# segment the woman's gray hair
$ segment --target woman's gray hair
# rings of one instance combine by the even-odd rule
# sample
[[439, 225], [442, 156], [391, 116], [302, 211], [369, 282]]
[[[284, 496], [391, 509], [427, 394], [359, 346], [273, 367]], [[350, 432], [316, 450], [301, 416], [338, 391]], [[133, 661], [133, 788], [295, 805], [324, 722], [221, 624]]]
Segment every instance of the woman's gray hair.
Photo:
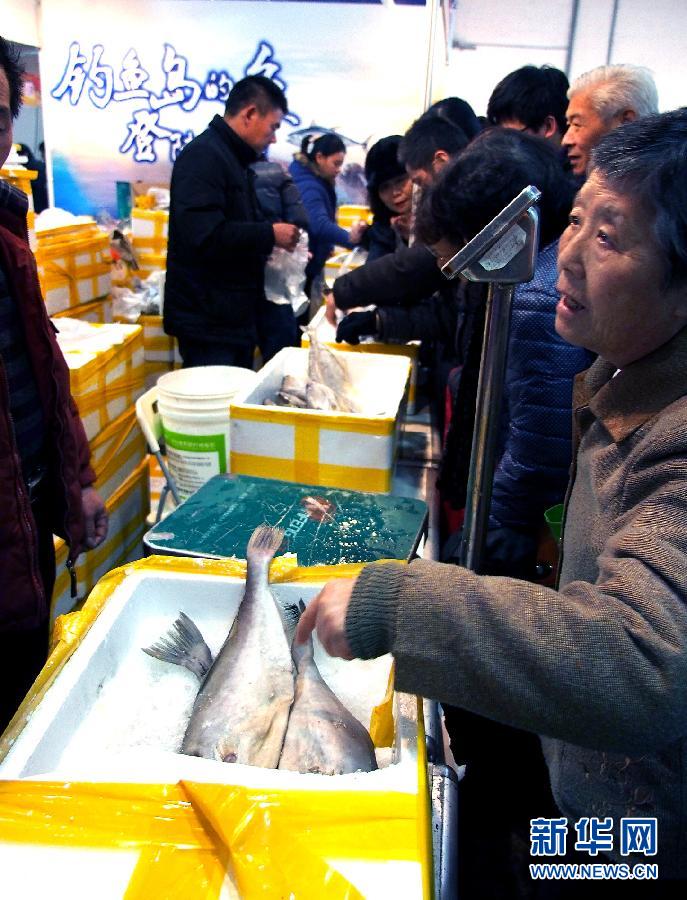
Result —
[[607, 123], [616, 115], [626, 109], [632, 109], [638, 118], [658, 113], [658, 96], [656, 86], [651, 72], [643, 67], [626, 64], [617, 64], [597, 67], [581, 75], [572, 83], [567, 95], [569, 100], [578, 92], [591, 90], [590, 101], [599, 116]]
[[653, 214], [652, 228], [665, 264], [665, 286], [687, 284], [687, 107], [669, 112], [650, 116], [619, 126], [607, 134], [592, 151], [590, 171], [599, 173], [612, 189], [632, 197], [635, 203], [646, 210], [648, 222]]

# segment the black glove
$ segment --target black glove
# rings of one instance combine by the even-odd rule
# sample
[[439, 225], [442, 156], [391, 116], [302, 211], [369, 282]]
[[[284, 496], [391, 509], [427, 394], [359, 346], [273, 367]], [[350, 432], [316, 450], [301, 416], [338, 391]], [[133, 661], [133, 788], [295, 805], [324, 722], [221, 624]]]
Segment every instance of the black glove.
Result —
[[377, 332], [376, 310], [368, 310], [366, 311], [354, 312], [347, 314], [337, 327], [336, 338], [336, 342], [346, 342], [353, 345], [358, 345], [362, 336], [375, 336]]

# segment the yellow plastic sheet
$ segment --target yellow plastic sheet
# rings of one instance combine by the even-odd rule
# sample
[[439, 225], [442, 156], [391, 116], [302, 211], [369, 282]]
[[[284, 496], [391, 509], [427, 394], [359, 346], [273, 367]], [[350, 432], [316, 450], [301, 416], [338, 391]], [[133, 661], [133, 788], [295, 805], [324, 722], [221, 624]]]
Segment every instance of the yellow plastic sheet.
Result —
[[[315, 898], [353, 900], [363, 895], [328, 862], [328, 858], [374, 861], [414, 861], [429, 870], [428, 845], [422, 830], [427, 802], [426, 796], [391, 792], [346, 792], [275, 790], [185, 782], [174, 785], [98, 784], [0, 781], [0, 832], [5, 842], [141, 851], [125, 896], [127, 900], [201, 897], [210, 900], [218, 896], [227, 870], [241, 897], [284, 898]], [[425, 871], [423, 894], [428, 897], [429, 878]]]

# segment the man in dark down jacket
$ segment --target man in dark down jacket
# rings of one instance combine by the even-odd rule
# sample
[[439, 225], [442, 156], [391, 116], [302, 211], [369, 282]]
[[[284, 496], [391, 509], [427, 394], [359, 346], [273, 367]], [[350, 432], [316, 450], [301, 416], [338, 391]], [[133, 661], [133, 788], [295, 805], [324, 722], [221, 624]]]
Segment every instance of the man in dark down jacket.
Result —
[[[0, 510], [0, 733], [4, 729], [44, 663], [47, 655], [50, 600], [55, 576], [53, 531], [67, 538], [72, 562], [81, 550], [99, 545], [107, 534], [107, 516], [104, 505], [92, 485], [96, 477], [89, 465], [89, 446], [69, 389], [69, 373], [44, 306], [38, 283], [35, 262], [29, 248], [26, 222], [27, 196], [0, 179]], [[21, 104], [22, 71], [16, 50], [0, 36], [0, 167], [5, 162], [12, 144], [12, 124]]]
[[187, 145], [178, 156], [172, 174], [164, 322], [165, 331], [177, 337], [184, 366], [221, 365], [252, 367], [258, 322], [266, 302], [264, 294], [264, 265], [274, 245], [292, 252], [299, 238], [297, 225], [267, 222], [260, 210], [253, 183], [255, 175], [250, 166], [276, 138], [275, 134], [288, 108], [284, 94], [268, 77], [249, 76], [236, 83], [229, 94], [223, 117], [216, 114], [206, 130]]

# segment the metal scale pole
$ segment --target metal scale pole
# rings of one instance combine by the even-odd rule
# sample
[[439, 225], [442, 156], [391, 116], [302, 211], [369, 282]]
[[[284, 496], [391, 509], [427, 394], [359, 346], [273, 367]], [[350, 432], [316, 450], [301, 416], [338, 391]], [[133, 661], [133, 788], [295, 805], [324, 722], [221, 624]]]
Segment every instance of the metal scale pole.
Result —
[[463, 541], [460, 561], [463, 566], [475, 572], [480, 572], [489, 515], [505, 368], [507, 358], [511, 303], [515, 285], [532, 279], [538, 247], [539, 217], [535, 204], [541, 195], [536, 187], [528, 186], [461, 250], [442, 267], [442, 272], [449, 280], [459, 276], [471, 281], [489, 284], [483, 345], [478, 384], [475, 420], [468, 480]]

